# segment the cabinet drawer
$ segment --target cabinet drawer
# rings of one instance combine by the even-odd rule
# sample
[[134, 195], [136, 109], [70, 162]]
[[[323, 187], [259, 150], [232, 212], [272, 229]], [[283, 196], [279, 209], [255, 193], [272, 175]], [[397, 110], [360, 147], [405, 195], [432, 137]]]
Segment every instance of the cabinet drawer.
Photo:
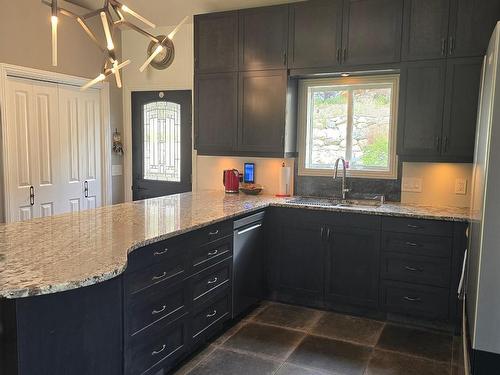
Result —
[[192, 331], [191, 333], [192, 337], [195, 341], [208, 334], [212, 327], [229, 319], [231, 310], [231, 299], [230, 288], [227, 288], [222, 296], [215, 297], [213, 301], [206, 304], [193, 314], [192, 323]]
[[195, 234], [196, 242], [198, 246], [232, 235], [233, 229], [233, 221], [224, 221], [219, 223], [218, 223], [196, 230]]
[[127, 271], [132, 272], [141, 269], [147, 268], [153, 265], [163, 262], [171, 262], [171, 258], [176, 258], [188, 252], [193, 245], [191, 240], [185, 236], [180, 236], [174, 238], [159, 242], [134, 250], [129, 254], [128, 259]]
[[192, 250], [192, 260], [193, 272], [195, 273], [204, 269], [232, 255], [233, 247], [233, 237], [227, 237], [227, 238], [202, 246]]
[[127, 374], [142, 374], [152, 367], [156, 366], [168, 369], [173, 366], [175, 361], [187, 351], [189, 334], [188, 336], [187, 320], [184, 316], [171, 323], [161, 321], [141, 333], [130, 338], [126, 351], [126, 356], [125, 365]]
[[422, 234], [444, 236], [452, 237], [453, 223], [434, 220], [426, 220], [407, 218], [384, 217], [382, 220], [382, 231], [388, 231], [415, 234]]
[[162, 284], [148, 289], [141, 293], [134, 294], [129, 297], [126, 304], [126, 311], [128, 334], [131, 335], [160, 320], [165, 319], [171, 321], [186, 313], [189, 302], [189, 289], [186, 282], [180, 282], [168, 288], [164, 288]]
[[381, 276], [384, 279], [411, 282], [435, 286], [448, 287], [450, 283], [450, 262], [448, 259], [417, 256], [404, 254], [390, 253], [382, 253]]
[[187, 256], [180, 256], [178, 257], [171, 257], [166, 261], [154, 265], [148, 268], [138, 270], [134, 272], [127, 272], [125, 279], [125, 292], [128, 294], [132, 294], [157, 284], [161, 283], [163, 287], [170, 285], [185, 278], [187, 274]]
[[448, 319], [449, 294], [449, 290], [442, 288], [403, 283], [399, 282], [389, 282], [387, 281], [383, 283], [382, 292], [382, 300], [386, 311], [391, 312], [404, 314], [418, 317], [442, 320]]
[[232, 271], [232, 258], [231, 258], [213, 266], [197, 275], [192, 278], [192, 299], [197, 305], [209, 299], [216, 291], [221, 289], [222, 287], [230, 284], [230, 282]]
[[451, 256], [452, 248], [452, 239], [447, 237], [443, 237], [423, 235], [408, 234], [404, 233], [382, 232], [382, 250], [386, 251], [436, 257], [448, 258]]

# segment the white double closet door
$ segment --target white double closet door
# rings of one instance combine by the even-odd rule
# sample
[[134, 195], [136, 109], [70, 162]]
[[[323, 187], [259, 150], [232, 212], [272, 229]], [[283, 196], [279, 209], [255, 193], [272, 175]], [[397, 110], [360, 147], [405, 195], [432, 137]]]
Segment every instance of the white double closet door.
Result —
[[8, 77], [6, 89], [7, 136], [8, 160], [7, 164], [8, 184], [9, 188], [7, 197], [9, 212], [7, 218], [10, 222], [93, 208], [101, 205], [101, 133], [100, 94], [98, 90], [90, 90], [82, 93], [75, 87]]

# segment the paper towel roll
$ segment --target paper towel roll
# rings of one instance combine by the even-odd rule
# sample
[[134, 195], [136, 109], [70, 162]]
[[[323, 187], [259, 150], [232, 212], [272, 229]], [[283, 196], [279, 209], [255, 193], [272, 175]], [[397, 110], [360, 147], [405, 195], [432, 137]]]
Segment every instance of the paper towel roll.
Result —
[[291, 194], [292, 189], [291, 184], [291, 168], [289, 167], [284, 166], [280, 168], [279, 181], [279, 187], [278, 196], [290, 196]]

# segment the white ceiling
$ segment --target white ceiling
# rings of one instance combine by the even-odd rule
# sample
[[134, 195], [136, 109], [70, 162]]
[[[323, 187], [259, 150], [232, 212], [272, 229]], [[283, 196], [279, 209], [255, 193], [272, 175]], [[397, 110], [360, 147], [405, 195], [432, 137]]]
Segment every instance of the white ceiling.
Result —
[[[187, 15], [191, 16], [195, 14], [205, 13], [228, 10], [241, 9], [262, 6], [296, 2], [302, 0], [120, 0], [125, 4], [145, 17], [149, 19], [154, 23], [159, 26], [175, 25]], [[102, 6], [104, 0], [66, 0], [93, 9]]]

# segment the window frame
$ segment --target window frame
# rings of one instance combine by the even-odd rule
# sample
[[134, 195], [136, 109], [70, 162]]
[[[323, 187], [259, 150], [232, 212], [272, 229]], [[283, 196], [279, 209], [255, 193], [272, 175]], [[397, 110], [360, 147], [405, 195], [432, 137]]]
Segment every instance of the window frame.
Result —
[[[400, 78], [399, 74], [383, 74], [385, 75], [367, 76], [303, 79], [299, 81], [298, 110], [297, 116], [298, 120], [298, 176], [332, 176], [334, 169], [312, 168], [306, 168], [308, 135], [309, 129], [310, 119], [308, 115], [308, 104], [309, 96], [308, 91], [310, 87], [325, 86], [329, 86], [334, 85], [348, 88], [363, 87], [384, 83], [392, 85], [391, 121], [389, 125], [389, 167], [387, 171], [381, 170], [357, 170], [347, 169], [347, 177], [379, 179], [397, 179], [398, 169], [397, 142], [398, 114], [399, 86]], [[352, 103], [348, 103], [348, 129], [350, 124], [352, 130]]]

